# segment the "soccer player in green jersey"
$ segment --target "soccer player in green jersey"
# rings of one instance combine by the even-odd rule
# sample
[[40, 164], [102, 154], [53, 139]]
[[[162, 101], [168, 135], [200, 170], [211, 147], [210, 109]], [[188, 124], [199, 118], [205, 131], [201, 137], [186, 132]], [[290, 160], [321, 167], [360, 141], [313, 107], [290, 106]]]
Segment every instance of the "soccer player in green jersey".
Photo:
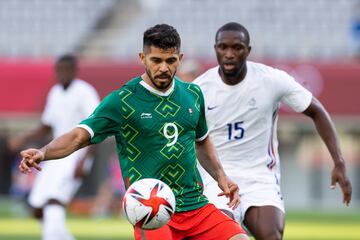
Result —
[[180, 50], [180, 37], [174, 28], [164, 23], [153, 27], [144, 32], [143, 45], [143, 52], [138, 55], [145, 68], [145, 73], [131, 80], [121, 88], [110, 93], [97, 108], [94, 113], [69, 132], [55, 139], [41, 149], [28, 149], [21, 152], [22, 159], [19, 168], [24, 174], [30, 172], [32, 167], [41, 171], [39, 163], [46, 160], [62, 158], [83, 147], [103, 141], [106, 137], [114, 136], [116, 140], [119, 159], [126, 188], [137, 180], [144, 178], [157, 178], [168, 184], [175, 194], [177, 208], [169, 223], [163, 228], [145, 231], [135, 228], [135, 239], [193, 239], [248, 239], [243, 230], [237, 223], [223, 214], [211, 204], [203, 194], [202, 181], [196, 166], [197, 161], [195, 147], [208, 155], [207, 160], [199, 159], [201, 164], [217, 182], [222, 191], [219, 195], [224, 195], [230, 198], [228, 205], [235, 208], [239, 205], [238, 186], [227, 177], [218, 159], [213, 145], [209, 137], [204, 111], [204, 100], [200, 88], [196, 85], [183, 82], [175, 76], [176, 71], [182, 57]]

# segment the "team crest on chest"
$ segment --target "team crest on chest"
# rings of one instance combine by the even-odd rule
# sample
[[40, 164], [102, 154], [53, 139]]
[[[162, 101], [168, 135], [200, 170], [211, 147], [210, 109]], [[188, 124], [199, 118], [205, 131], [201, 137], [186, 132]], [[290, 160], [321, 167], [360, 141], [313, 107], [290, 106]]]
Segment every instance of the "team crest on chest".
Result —
[[253, 96], [248, 102], [249, 111], [250, 110], [255, 110], [259, 107], [257, 107], [257, 102], [255, 98]]

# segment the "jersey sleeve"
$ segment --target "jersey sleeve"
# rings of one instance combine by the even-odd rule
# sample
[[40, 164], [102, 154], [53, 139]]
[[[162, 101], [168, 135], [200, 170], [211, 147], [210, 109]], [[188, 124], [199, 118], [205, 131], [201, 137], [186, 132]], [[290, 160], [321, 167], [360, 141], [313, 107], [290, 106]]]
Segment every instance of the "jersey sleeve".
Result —
[[54, 105], [52, 100], [53, 98], [54, 92], [54, 88], [52, 88], [49, 92], [47, 96], [45, 107], [41, 117], [41, 123], [48, 126], [52, 126], [54, 121], [54, 110], [56, 108], [52, 105]]
[[85, 97], [86, 101], [84, 105], [83, 103], [84, 112], [85, 116], [90, 116], [99, 104], [99, 97], [96, 91], [93, 87], [89, 87], [86, 92], [86, 96]]
[[283, 71], [278, 70], [276, 87], [279, 91], [279, 98], [281, 102], [285, 104], [291, 108], [296, 112], [303, 112], [310, 105], [312, 98], [312, 93], [300, 84], [291, 76]]
[[199, 109], [200, 113], [199, 115], [199, 119], [196, 130], [196, 141], [201, 141], [205, 139], [207, 137], [208, 133], [208, 129], [206, 120], [205, 109], [205, 103], [203, 94], [199, 86], [196, 85], [197, 89], [198, 87], [199, 95]]
[[90, 116], [86, 119], [81, 122], [78, 126], [88, 131], [91, 136], [90, 143], [95, 144], [101, 142], [108, 137], [116, 135], [120, 132], [119, 127], [121, 123], [121, 103], [115, 91], [105, 98]]

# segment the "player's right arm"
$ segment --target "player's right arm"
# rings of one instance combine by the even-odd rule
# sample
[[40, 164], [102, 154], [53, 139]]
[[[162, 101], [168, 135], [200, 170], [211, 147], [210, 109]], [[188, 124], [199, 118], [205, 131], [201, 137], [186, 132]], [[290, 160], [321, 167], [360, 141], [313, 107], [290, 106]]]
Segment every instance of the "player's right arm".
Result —
[[20, 156], [21, 154], [22, 160], [20, 163], [19, 168], [22, 173], [26, 174], [31, 172], [31, 168], [34, 168], [40, 171], [41, 169], [39, 163], [43, 161], [56, 159], [63, 158], [80, 149], [90, 144], [90, 135], [85, 129], [77, 127], [65, 134], [51, 141], [51, 142], [40, 149], [36, 149], [32, 148], [21, 151]]

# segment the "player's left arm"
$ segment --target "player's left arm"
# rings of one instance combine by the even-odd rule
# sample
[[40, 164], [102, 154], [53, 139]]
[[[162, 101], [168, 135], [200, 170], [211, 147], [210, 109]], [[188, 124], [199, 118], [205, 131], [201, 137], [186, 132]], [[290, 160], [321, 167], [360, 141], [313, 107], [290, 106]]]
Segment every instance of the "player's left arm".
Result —
[[221, 164], [218, 158], [217, 153], [209, 135], [203, 140], [197, 142], [197, 146], [198, 158], [199, 162], [202, 166], [218, 183], [218, 185], [223, 192], [218, 195], [221, 196], [225, 196], [230, 198], [228, 205], [231, 208], [235, 209], [239, 205], [240, 201], [239, 193], [239, 189], [237, 184], [227, 177]]
[[321, 103], [314, 96], [309, 106], [303, 113], [304, 114], [310, 117], [313, 121], [319, 134], [326, 145], [330, 153], [334, 163], [334, 167], [332, 171], [331, 182], [331, 188], [334, 189], [337, 182], [339, 184], [342, 190], [343, 194], [343, 204], [349, 205], [351, 199], [352, 191], [352, 187], [349, 179], [346, 174], [346, 170], [344, 158], [343, 158], [339, 143], [334, 125], [328, 113]]

